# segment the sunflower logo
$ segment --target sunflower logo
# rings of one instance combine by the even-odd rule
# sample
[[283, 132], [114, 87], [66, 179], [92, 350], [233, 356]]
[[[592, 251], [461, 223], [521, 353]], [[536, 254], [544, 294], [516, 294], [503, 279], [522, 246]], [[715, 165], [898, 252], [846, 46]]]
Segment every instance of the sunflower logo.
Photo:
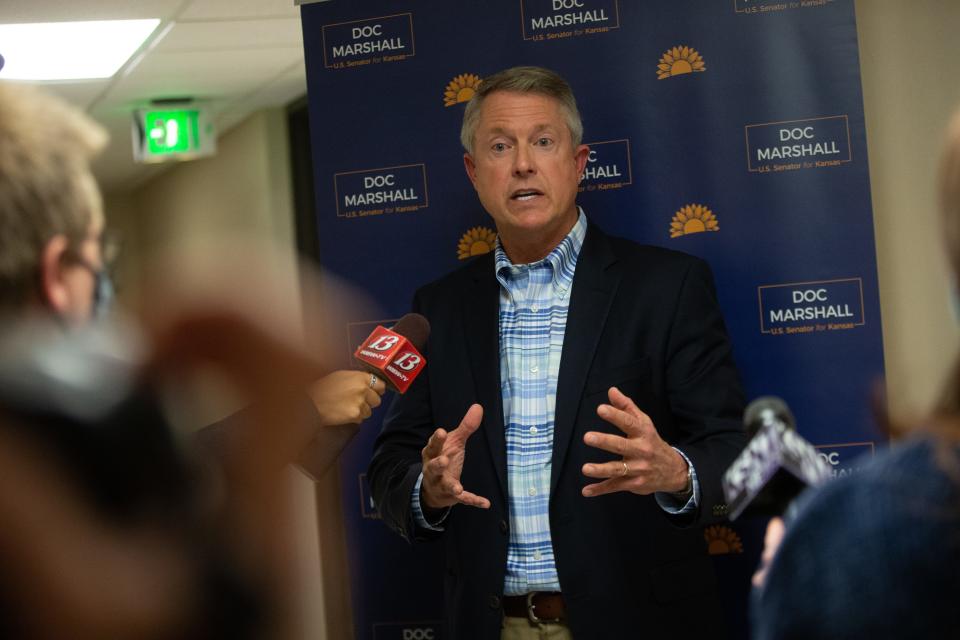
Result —
[[680, 47], [678, 46], [666, 51], [660, 59], [658, 66], [658, 79], [662, 80], [670, 77], [697, 72], [702, 72], [706, 70], [705, 63], [702, 57], [697, 51], [690, 47], [686, 46]]
[[462, 74], [453, 78], [446, 87], [444, 95], [444, 105], [447, 107], [460, 103], [468, 102], [474, 95], [477, 88], [481, 82], [481, 78], [473, 74]]
[[708, 554], [713, 555], [743, 554], [743, 546], [740, 538], [737, 533], [730, 528], [725, 526], [716, 525], [705, 528], [704, 535], [708, 548]]
[[719, 223], [713, 212], [707, 207], [697, 204], [691, 204], [683, 207], [677, 211], [672, 219], [670, 229], [670, 237], [674, 238], [686, 235], [710, 231], [719, 231]]
[[496, 233], [489, 228], [477, 226], [467, 231], [461, 238], [458, 244], [458, 259], [463, 260], [490, 252], [494, 249], [496, 241]]

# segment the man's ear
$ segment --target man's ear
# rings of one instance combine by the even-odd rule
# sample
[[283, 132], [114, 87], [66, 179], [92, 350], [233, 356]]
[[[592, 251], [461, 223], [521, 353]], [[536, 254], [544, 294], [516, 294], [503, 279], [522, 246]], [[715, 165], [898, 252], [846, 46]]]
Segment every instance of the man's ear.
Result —
[[476, 173], [476, 164], [469, 153], [464, 153], [463, 157], [464, 165], [468, 177], [476, 189], [477, 180]]
[[588, 145], [581, 144], [576, 149], [574, 158], [578, 169], [578, 176], [582, 176], [585, 170], [588, 159], [589, 159], [590, 149]]
[[52, 237], [43, 247], [40, 258], [40, 299], [56, 313], [63, 314], [68, 310], [70, 302], [70, 294], [64, 279], [65, 273], [65, 263], [64, 258], [69, 246], [69, 241], [65, 235], [59, 234]]

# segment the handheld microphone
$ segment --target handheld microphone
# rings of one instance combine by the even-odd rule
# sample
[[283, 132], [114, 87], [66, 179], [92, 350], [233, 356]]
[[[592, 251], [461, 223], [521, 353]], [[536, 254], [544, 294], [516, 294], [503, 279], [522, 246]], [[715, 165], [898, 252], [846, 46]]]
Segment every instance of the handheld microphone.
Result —
[[400, 393], [404, 393], [427, 364], [420, 351], [424, 346], [430, 332], [429, 322], [424, 316], [414, 313], [408, 313], [395, 324], [392, 330], [379, 325], [373, 331], [354, 353], [354, 359], [361, 367], [383, 379], [389, 388]]
[[767, 395], [751, 402], [744, 413], [744, 421], [750, 441], [742, 453], [737, 457], [724, 474], [722, 485], [730, 519], [734, 520], [743, 513], [770, 516], [783, 514], [793, 499], [809, 486], [820, 486], [829, 476], [829, 469], [812, 445], [795, 431], [793, 415], [781, 399]]
[[[429, 336], [430, 330], [429, 321], [421, 314], [407, 313], [390, 330], [379, 324], [354, 352], [354, 360], [363, 369], [372, 373], [385, 381], [387, 387], [399, 393], [404, 393], [426, 366], [426, 360], [421, 352]], [[298, 466], [313, 479], [317, 480], [328, 470], [357, 430], [359, 425], [349, 424], [324, 427], [300, 454], [297, 460]]]

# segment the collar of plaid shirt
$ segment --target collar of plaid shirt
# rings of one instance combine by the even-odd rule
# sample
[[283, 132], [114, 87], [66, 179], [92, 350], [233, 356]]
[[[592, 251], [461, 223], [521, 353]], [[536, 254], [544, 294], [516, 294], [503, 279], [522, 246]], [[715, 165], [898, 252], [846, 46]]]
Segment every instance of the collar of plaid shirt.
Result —
[[560, 291], [568, 292], [572, 282], [577, 259], [585, 237], [588, 224], [586, 216], [582, 209], [578, 208], [579, 213], [578, 220], [564, 239], [548, 255], [538, 262], [519, 265], [515, 265], [506, 254], [498, 236], [496, 241], [495, 252], [495, 270], [497, 278], [501, 285], [509, 290], [512, 288], [508, 281], [515, 278], [526, 270], [533, 269], [543, 264], [549, 265], [553, 272], [553, 285]]

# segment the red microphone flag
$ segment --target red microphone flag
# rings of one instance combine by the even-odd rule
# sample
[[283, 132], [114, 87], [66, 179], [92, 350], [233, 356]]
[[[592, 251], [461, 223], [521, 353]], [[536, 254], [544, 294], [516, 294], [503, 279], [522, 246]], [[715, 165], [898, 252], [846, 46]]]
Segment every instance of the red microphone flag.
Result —
[[408, 338], [382, 326], [378, 325], [362, 344], [357, 349], [354, 355], [355, 359], [384, 380], [390, 388], [403, 394], [426, 365], [426, 360]]

